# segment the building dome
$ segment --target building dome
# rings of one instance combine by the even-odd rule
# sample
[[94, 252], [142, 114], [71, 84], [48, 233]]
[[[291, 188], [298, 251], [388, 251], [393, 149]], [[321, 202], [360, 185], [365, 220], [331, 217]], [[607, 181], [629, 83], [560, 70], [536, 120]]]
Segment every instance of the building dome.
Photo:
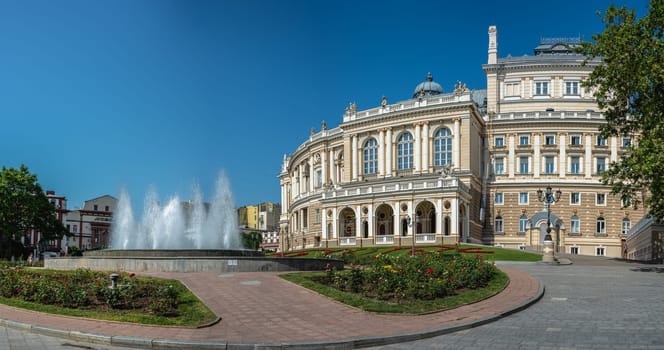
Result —
[[413, 98], [415, 98], [423, 96], [438, 95], [443, 93], [443, 89], [442, 89], [441, 85], [433, 81], [432, 73], [428, 72], [427, 76], [425, 81], [417, 85], [413, 93]]

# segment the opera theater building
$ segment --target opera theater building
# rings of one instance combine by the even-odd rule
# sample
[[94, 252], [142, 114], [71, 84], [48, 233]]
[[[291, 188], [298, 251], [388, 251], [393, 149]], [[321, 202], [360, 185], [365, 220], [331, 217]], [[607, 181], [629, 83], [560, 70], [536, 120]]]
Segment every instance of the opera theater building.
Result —
[[498, 58], [497, 30], [493, 25], [489, 30], [488, 61], [482, 66], [487, 78], [487, 86], [474, 90], [457, 81], [453, 91], [444, 91], [431, 74], [404, 95], [409, 99], [394, 103], [383, 97], [381, 104], [367, 110], [357, 110], [354, 103], [347, 107], [339, 126], [328, 129], [324, 123], [319, 131], [315, 131], [296, 149], [284, 157], [279, 177], [281, 189], [280, 250], [285, 251], [314, 248], [385, 246], [424, 246], [464, 242], [540, 251], [548, 228], [557, 253], [621, 257], [624, 253], [623, 242], [628, 230], [644, 216], [644, 210], [632, 210], [600, 182], [602, 172], [632, 143], [631, 137], [603, 139], [598, 128], [605, 120], [594, 99], [581, 83], [599, 61], [582, 65], [584, 58], [572, 49], [580, 41], [567, 38], [543, 39], [530, 55]]

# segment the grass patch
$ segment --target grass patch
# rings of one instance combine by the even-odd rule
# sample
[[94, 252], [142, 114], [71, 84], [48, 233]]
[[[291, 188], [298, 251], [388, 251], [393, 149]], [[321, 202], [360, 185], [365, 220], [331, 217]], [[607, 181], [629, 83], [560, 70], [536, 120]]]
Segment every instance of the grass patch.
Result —
[[294, 273], [278, 275], [282, 278], [291, 282], [348, 305], [370, 312], [386, 313], [419, 314], [436, 312], [480, 301], [499, 293], [507, 286], [509, 279], [505, 273], [501, 271], [497, 271], [496, 275], [493, 279], [486, 287], [474, 290], [466, 290], [454, 295], [449, 296], [432, 300], [423, 300], [399, 303], [393, 303], [367, 298], [357, 294], [338, 290], [333, 287], [318, 283], [313, 280], [322, 277], [326, 274], [321, 272]]

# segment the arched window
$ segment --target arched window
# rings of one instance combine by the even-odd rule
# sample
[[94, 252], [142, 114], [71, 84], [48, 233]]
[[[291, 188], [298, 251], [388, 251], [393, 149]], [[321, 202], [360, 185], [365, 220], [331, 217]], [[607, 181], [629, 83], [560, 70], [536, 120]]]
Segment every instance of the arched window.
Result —
[[495, 232], [498, 233], [502, 233], [504, 232], [503, 225], [503, 220], [502, 216], [497, 216], [495, 219]]
[[521, 233], [525, 233], [527, 229], [527, 225], [528, 219], [526, 215], [521, 215], [519, 221], [519, 232]]
[[375, 138], [371, 138], [365, 142], [363, 149], [363, 167], [365, 175], [376, 174], [378, 166], [378, 144]]
[[602, 217], [598, 217], [596, 223], [596, 233], [599, 235], [605, 235], [606, 233], [605, 219]]
[[407, 132], [401, 135], [398, 140], [397, 145], [397, 160], [398, 170], [413, 169], [413, 135]]
[[443, 166], [451, 164], [452, 158], [452, 142], [451, 131], [447, 128], [440, 128], [436, 133], [434, 137], [434, 166]]
[[579, 234], [580, 232], [580, 221], [578, 216], [577, 215], [573, 215], [570, 220], [571, 228], [570, 233], [573, 234]]

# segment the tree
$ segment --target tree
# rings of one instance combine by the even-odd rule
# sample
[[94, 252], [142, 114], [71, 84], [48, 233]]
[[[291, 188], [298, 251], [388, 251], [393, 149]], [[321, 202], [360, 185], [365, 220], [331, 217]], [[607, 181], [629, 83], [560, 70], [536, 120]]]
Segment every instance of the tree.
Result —
[[254, 232], [244, 233], [242, 234], [242, 238], [243, 244], [246, 248], [250, 249], [257, 250], [263, 242], [263, 237], [261, 236], [263, 235], [258, 232], [252, 231]]
[[69, 233], [55, 215], [56, 207], [49, 201], [37, 180], [37, 176], [30, 173], [26, 165], [21, 165], [19, 169], [3, 167], [0, 173], [0, 241], [1, 245], [0, 256], [6, 258], [11, 256], [22, 255], [24, 247], [23, 239], [30, 230], [34, 229], [40, 232], [43, 240], [60, 239]]
[[600, 108], [604, 110], [606, 122], [600, 129], [603, 137], [616, 136], [634, 139], [621, 157], [621, 161], [612, 163], [603, 175], [602, 183], [611, 186], [612, 194], [620, 196], [623, 202], [635, 208], [642, 204], [649, 209], [650, 214], [659, 219], [664, 217], [664, 129], [664, 0], [651, 0], [648, 14], [638, 19], [635, 12], [624, 7], [618, 8], [612, 5], [605, 11], [602, 21], [605, 26], [604, 32], [592, 36], [594, 42], [584, 42], [580, 47], [580, 52], [586, 55], [586, 63], [594, 59], [600, 58], [602, 63], [596, 66], [584, 84], [592, 91]]

